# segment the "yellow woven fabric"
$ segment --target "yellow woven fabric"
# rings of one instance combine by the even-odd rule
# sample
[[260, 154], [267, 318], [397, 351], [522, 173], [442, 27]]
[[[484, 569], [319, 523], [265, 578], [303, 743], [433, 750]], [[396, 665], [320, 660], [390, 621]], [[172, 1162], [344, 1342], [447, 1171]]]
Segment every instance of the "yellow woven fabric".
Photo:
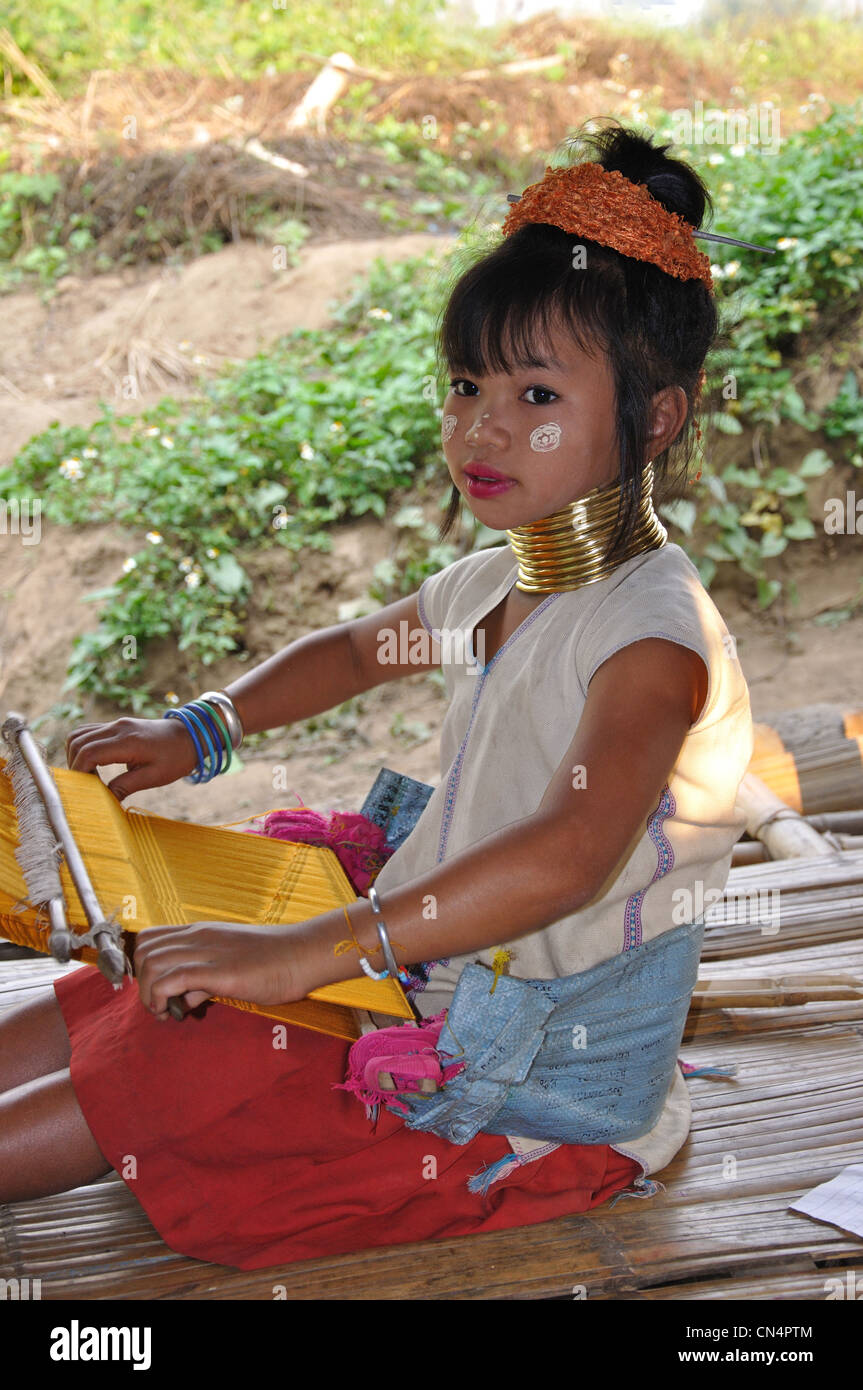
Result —
[[[357, 896], [333, 850], [179, 821], [133, 809], [125, 810], [97, 775], [50, 768], [71, 829], [106, 918], [115, 912], [123, 930], [210, 920], [289, 925], [357, 900]], [[261, 1006], [228, 999], [219, 1002], [342, 1037], [355, 1038], [359, 1033], [352, 1009], [359, 1008], [405, 1018], [413, 1015], [398, 981], [360, 978], [328, 985], [293, 1005]], [[0, 758], [0, 936], [47, 952], [48, 925], [44, 914], [26, 903], [27, 889], [14, 853], [19, 833], [12, 786]], [[60, 870], [69, 923], [73, 930], [88, 931], [88, 920], [64, 862]], [[92, 964], [97, 956], [86, 946], [75, 957]]]

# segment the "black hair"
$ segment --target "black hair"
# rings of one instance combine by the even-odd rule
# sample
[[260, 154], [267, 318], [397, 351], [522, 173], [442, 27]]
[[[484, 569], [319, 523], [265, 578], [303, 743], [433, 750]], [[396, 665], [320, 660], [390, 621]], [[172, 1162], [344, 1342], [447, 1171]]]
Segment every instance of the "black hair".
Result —
[[[439, 372], [456, 363], [474, 376], [513, 369], [505, 344], [514, 355], [516, 365], [539, 353], [539, 342], [561, 318], [582, 350], [607, 353], [614, 379], [621, 494], [616, 524], [606, 555], [611, 560], [634, 530], [649, 442], [649, 409], [653, 394], [667, 386], [681, 386], [688, 400], [687, 416], [675, 440], [654, 459], [654, 498], [661, 494], [674, 462], [680, 462], [680, 477], [685, 478], [693, 453], [698, 382], [704, 361], [719, 332], [714, 296], [700, 279], [682, 280], [655, 266], [589, 240], [578, 240], [585, 248], [585, 268], [573, 273], [573, 235], [549, 224], [527, 224], [461, 272], [441, 312], [436, 342]], [[585, 161], [584, 149], [596, 152], [598, 162], [605, 170], [617, 170], [633, 183], [642, 184], [665, 209], [678, 214], [696, 230], [713, 204], [706, 186], [690, 166], [667, 155], [670, 145], [654, 145], [651, 138], [615, 123], [594, 131], [590, 120], [563, 143], [572, 163]], [[449, 534], [461, 511], [461, 496], [453, 483], [448, 510], [439, 530], [441, 541]]]

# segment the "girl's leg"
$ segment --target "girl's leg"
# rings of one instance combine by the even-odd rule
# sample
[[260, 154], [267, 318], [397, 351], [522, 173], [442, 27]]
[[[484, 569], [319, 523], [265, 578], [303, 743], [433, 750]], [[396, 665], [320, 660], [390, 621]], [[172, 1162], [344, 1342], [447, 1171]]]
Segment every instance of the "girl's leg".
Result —
[[53, 988], [33, 1001], [9, 1011], [0, 1018], [0, 1092], [11, 1090], [30, 1080], [68, 1068], [71, 1054], [70, 1043], [63, 1016]]
[[95, 1180], [112, 1170], [97, 1146], [80, 1110], [68, 1070], [62, 1070], [29, 1081], [0, 1095], [0, 1203], [23, 1201], [64, 1191]]
[[68, 1070], [71, 1052], [67, 1028], [53, 989], [2, 1016], [0, 1025], [0, 1202], [18, 1201], [53, 1194], [94, 1180], [112, 1170], [92, 1138], [77, 1101]]

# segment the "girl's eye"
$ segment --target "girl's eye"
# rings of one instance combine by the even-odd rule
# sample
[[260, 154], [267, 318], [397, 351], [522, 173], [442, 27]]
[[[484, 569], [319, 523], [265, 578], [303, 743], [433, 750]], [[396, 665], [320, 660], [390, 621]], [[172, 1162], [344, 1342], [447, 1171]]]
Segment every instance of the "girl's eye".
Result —
[[[543, 399], [528, 400], [528, 403], [542, 406], [550, 403], [552, 399], [558, 399], [557, 394], [549, 388], [535, 386], [526, 389], [525, 396], [535, 393]], [[463, 396], [470, 393], [461, 391], [457, 388], [463, 386], [475, 392], [478, 390], [475, 383], [463, 378], [456, 378], [451, 380], [450, 387], [453, 393], [458, 396]]]
[[[530, 387], [525, 394], [527, 395], [533, 392], [537, 393], [541, 396], [548, 398], [557, 398], [557, 394], [548, 388], [536, 387]], [[530, 401], [531, 404], [546, 405], [550, 403], [549, 399]]]

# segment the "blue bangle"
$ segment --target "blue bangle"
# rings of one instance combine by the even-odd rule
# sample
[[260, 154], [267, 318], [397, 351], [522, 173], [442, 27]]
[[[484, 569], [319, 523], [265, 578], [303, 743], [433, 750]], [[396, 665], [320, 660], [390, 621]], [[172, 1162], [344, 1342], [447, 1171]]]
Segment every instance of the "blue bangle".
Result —
[[183, 707], [191, 718], [196, 712], [204, 721], [213, 737], [218, 754], [218, 761], [212, 776], [217, 776], [222, 772], [224, 757], [224, 748], [223, 739], [216, 722], [208, 708], [194, 700]]
[[181, 720], [193, 739], [198, 759], [198, 770], [182, 779], [192, 784], [201, 782], [205, 770], [203, 749], [190, 719], [182, 711], [170, 710], [163, 713], [163, 718], [175, 718]]
[[227, 760], [222, 770], [226, 773], [230, 769], [233, 757], [231, 737], [220, 711], [217, 706], [205, 700], [201, 698], [191, 703], [194, 708], [201, 710], [211, 719], [218, 730], [221, 740], [224, 745], [225, 755]]
[[221, 743], [219, 739], [219, 749], [216, 748], [207, 726], [197, 713], [188, 704], [183, 707], [182, 713], [189, 719], [193, 721], [201, 733], [206, 743], [210, 760], [210, 767], [206, 770], [206, 774], [198, 779], [203, 783], [207, 782], [213, 778], [221, 768], [222, 759], [221, 754]]
[[[167, 711], [164, 717], [175, 717], [181, 719], [193, 738], [198, 756], [198, 766], [196, 772], [183, 779], [194, 784], [205, 783], [212, 779], [221, 767], [221, 754], [217, 755], [210, 735], [202, 720], [187, 705], [178, 711]], [[208, 752], [206, 755], [195, 732], [196, 727], [207, 745]], [[210, 767], [205, 766], [207, 755], [210, 759]]]

